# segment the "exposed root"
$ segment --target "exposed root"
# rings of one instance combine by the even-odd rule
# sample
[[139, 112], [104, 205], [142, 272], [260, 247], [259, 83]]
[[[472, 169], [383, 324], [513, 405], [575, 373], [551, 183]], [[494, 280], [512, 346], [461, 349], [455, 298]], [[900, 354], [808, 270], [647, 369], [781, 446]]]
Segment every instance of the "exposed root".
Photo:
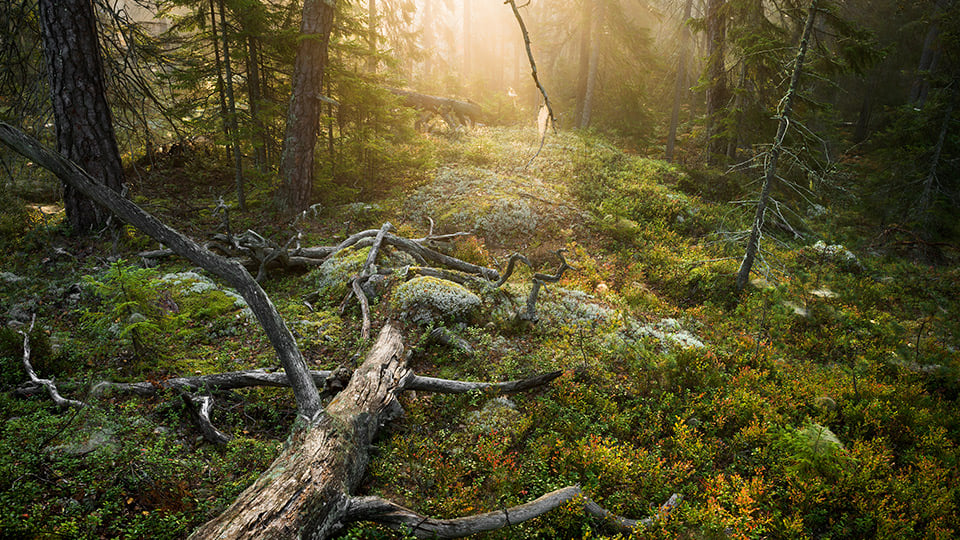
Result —
[[83, 407], [86, 405], [82, 402], [62, 397], [52, 379], [43, 379], [38, 377], [30, 361], [31, 350], [29, 334], [33, 329], [35, 324], [36, 316], [34, 315], [31, 320], [31, 323], [27, 332], [19, 331], [23, 338], [23, 364], [31, 383], [45, 387], [51, 398], [58, 407]]
[[209, 442], [218, 445], [223, 445], [230, 441], [233, 437], [218, 430], [213, 424], [210, 417], [212, 411], [213, 399], [211, 396], [197, 396], [187, 393], [183, 393], [182, 397], [188, 411], [191, 416], [198, 425], [204, 438]]

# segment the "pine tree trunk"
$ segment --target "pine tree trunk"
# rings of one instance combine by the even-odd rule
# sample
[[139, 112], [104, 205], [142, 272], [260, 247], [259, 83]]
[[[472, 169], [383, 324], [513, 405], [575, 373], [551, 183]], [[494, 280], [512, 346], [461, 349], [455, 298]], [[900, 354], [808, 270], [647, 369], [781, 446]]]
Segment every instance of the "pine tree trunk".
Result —
[[583, 108], [582, 113], [579, 119], [579, 129], [585, 129], [589, 128], [592, 118], [593, 107], [596, 91], [597, 75], [599, 66], [602, 29], [604, 14], [602, 4], [597, 4], [595, 8], [596, 12], [594, 13], [592, 35], [593, 33], [593, 41], [589, 59], [589, 67], [586, 82], [586, 87], [583, 102]]
[[463, 82], [465, 83], [469, 80], [472, 60], [471, 55], [472, 34], [470, 0], [463, 0]]
[[[57, 150], [79, 165], [104, 186], [119, 192], [124, 179], [123, 169], [112, 123], [111, 111], [106, 99], [106, 89], [94, 8], [91, 0], [39, 0], [41, 31], [51, 93], [57, 140]], [[68, 222], [73, 231], [83, 232], [104, 227], [109, 214], [72, 187], [64, 184], [64, 203]]]
[[581, 29], [578, 73], [575, 117], [578, 123], [583, 116], [584, 104], [586, 98], [587, 84], [589, 73], [591, 50], [591, 37], [594, 0], [582, 0], [580, 23]]
[[929, 89], [929, 78], [935, 68], [939, 58], [940, 50], [940, 27], [938, 17], [948, 4], [948, 0], [937, 0], [930, 25], [926, 34], [916, 75], [912, 85], [908, 102], [919, 108], [924, 106]]
[[708, 0], [706, 18], [708, 63], [707, 68], [706, 107], [706, 157], [705, 161], [709, 164], [714, 162], [714, 154], [717, 148], [723, 148], [723, 144], [718, 135], [721, 113], [727, 102], [727, 92], [725, 68], [725, 39], [726, 29], [724, 0]]
[[281, 166], [283, 183], [280, 203], [288, 213], [303, 211], [311, 204], [314, 175], [314, 151], [317, 137], [321, 103], [317, 96], [322, 88], [323, 75], [328, 59], [328, 45], [335, 9], [335, 0], [304, 0], [300, 34], [301, 38], [296, 55]]
[[221, 27], [221, 35], [223, 39], [223, 56], [226, 79], [226, 91], [228, 111], [227, 121], [229, 122], [235, 169], [235, 183], [240, 211], [245, 211], [245, 198], [239, 133], [234, 92], [232, 67], [227, 29], [224, 1], [219, 0]]
[[946, 139], [955, 105], [960, 96], [958, 89], [959, 80], [955, 80], [946, 111], [943, 118], [937, 142], [935, 146], [929, 170], [924, 182], [919, 203], [918, 215], [923, 236], [928, 241], [932, 239], [933, 233], [931, 225], [933, 215], [934, 187], [943, 147]]
[[248, 95], [251, 119], [257, 132], [254, 138], [254, 160], [258, 171], [265, 173], [267, 169], [267, 158], [266, 154], [267, 144], [266, 129], [261, 116], [260, 105], [261, 98], [260, 91], [261, 85], [258, 59], [259, 55], [259, 45], [256, 37], [252, 35], [247, 38], [248, 53], [247, 58], [247, 79]]
[[368, 34], [367, 38], [369, 50], [369, 56], [367, 60], [367, 69], [372, 73], [376, 73], [378, 65], [377, 52], [377, 40], [378, 32], [377, 28], [378, 12], [376, 0], [368, 0]]
[[[219, 99], [220, 109], [221, 126], [226, 140], [230, 141], [231, 137], [229, 127], [227, 120], [228, 116], [228, 112], [223, 73], [223, 67], [219, 45], [219, 35], [217, 29], [217, 11], [215, 0], [210, 0], [211, 27], [212, 39], [214, 51], [215, 65], [217, 81], [217, 91]], [[226, 146], [227, 158], [231, 153], [231, 146], [228, 142]]]
[[687, 0], [685, 4], [681, 29], [680, 30], [680, 45], [678, 59], [678, 65], [675, 83], [674, 100], [666, 145], [666, 152], [665, 159], [669, 162], [673, 160], [673, 156], [677, 129], [678, 128], [679, 116], [683, 94], [684, 83], [686, 78], [686, 68], [687, 46], [689, 38], [689, 31], [687, 23], [691, 15], [693, 0]]
[[798, 91], [799, 78], [802, 72], [805, 55], [813, 32], [814, 22], [816, 17], [818, 0], [812, 0], [800, 42], [789, 87], [783, 103], [783, 109], [779, 117], [779, 123], [777, 135], [769, 152], [764, 173], [764, 179], [751, 232], [742, 262], [739, 268], [736, 279], [736, 286], [738, 293], [744, 289], [748, 280], [759, 246], [759, 242], [770, 192], [776, 178], [778, 160], [782, 150], [783, 143], [790, 120], [793, 102]]

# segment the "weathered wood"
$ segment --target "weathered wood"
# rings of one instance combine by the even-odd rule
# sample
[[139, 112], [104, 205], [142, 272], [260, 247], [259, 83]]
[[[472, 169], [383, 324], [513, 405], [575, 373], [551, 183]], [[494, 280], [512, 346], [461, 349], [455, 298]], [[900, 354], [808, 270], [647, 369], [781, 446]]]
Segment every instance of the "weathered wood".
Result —
[[23, 336], [23, 353], [22, 362], [29, 378], [31, 383], [45, 388], [56, 405], [60, 407], [82, 407], [86, 405], [79, 401], [65, 398], [60, 395], [56, 385], [52, 379], [43, 379], [38, 377], [30, 361], [31, 353], [30, 339], [29, 334], [33, 330], [36, 318], [34, 316], [26, 333], [22, 331], [18, 332]]
[[239, 263], [217, 256], [159, 220], [116, 192], [100, 184], [77, 165], [60, 154], [47, 149], [35, 140], [8, 124], [0, 122], [0, 139], [18, 152], [54, 173], [61, 181], [70, 185], [98, 204], [110, 209], [117, 216], [189, 260], [223, 279], [241, 294], [263, 327], [281, 362], [291, 383], [298, 406], [299, 413], [310, 419], [321, 410], [322, 406], [318, 392], [293, 336], [273, 304], [261, 287]]
[[390, 92], [402, 98], [404, 104], [410, 107], [433, 113], [442, 117], [449, 126], [454, 129], [462, 124], [474, 124], [480, 122], [484, 113], [481, 107], [475, 103], [443, 97], [435, 96], [399, 89], [389, 89]]
[[394, 418], [400, 409], [396, 399], [405, 382], [412, 374], [407, 367], [401, 335], [393, 326], [387, 324], [347, 386], [310, 425], [294, 431], [281, 454], [264, 474], [251, 486], [221, 515], [205, 524], [190, 536], [195, 539], [266, 538], [327, 538], [338, 529], [347, 510], [351, 492], [359, 485], [369, 460], [368, 449], [381, 425]]
[[417, 538], [458, 538], [509, 527], [540, 516], [570, 502], [579, 502], [586, 513], [602, 519], [611, 527], [628, 534], [650, 525], [668, 515], [683, 497], [676, 493], [659, 508], [655, 515], [641, 520], [635, 520], [616, 515], [601, 507], [584, 494], [579, 486], [569, 486], [546, 494], [530, 502], [505, 509], [454, 519], [436, 519], [421, 515], [397, 504], [378, 497], [360, 497], [349, 500], [347, 519], [353, 521], [373, 521], [404, 532], [412, 532]]

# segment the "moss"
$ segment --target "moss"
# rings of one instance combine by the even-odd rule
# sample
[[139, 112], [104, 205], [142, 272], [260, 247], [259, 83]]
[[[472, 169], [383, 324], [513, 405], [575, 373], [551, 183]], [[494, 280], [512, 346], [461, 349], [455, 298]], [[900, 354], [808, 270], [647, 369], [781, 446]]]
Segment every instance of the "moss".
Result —
[[421, 324], [428, 324], [446, 319], [451, 320], [463, 320], [475, 311], [481, 302], [478, 296], [461, 285], [450, 281], [427, 276], [412, 279], [398, 286], [394, 292], [392, 301], [395, 308], [402, 312], [404, 317]]
[[316, 280], [317, 293], [320, 298], [331, 302], [339, 302], [347, 292], [348, 283], [353, 276], [360, 272], [369, 253], [370, 247], [357, 249], [353, 248], [347, 248], [325, 262], [313, 273]]

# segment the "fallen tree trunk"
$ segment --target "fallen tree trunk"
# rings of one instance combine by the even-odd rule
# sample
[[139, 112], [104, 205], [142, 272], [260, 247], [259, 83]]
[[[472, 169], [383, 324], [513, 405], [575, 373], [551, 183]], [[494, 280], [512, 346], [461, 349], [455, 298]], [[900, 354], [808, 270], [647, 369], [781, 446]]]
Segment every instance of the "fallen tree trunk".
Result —
[[[349, 522], [366, 519], [397, 527], [409, 526], [413, 519], [434, 524], [432, 529], [414, 527], [416, 535], [452, 537], [510, 526], [543, 513], [579, 496], [587, 512], [605, 518], [626, 531], [644, 523], [612, 515], [587, 499], [575, 485], [546, 495], [530, 503], [499, 512], [452, 520], [428, 520], [383, 499], [352, 497], [367, 469], [370, 447], [380, 427], [402, 413], [397, 397], [401, 391], [416, 389], [459, 393], [477, 390], [508, 392], [525, 390], [556, 379], [558, 372], [510, 383], [462, 383], [416, 376], [408, 367], [400, 332], [389, 324], [385, 325], [372, 349], [341, 392], [323, 409], [314, 374], [308, 371], [296, 343], [270, 299], [241, 265], [213, 254], [113, 192], [95, 184], [83, 170], [59, 154], [50, 151], [11, 126], [0, 122], [0, 140], [56, 174], [60, 179], [179, 254], [226, 280], [244, 296], [277, 351], [285, 372], [284, 381], [292, 387], [298, 404], [298, 420], [280, 456], [228, 509], [193, 532], [193, 539], [268, 538], [328, 538]], [[494, 270], [476, 266], [425, 248], [420, 243], [386, 234], [386, 228], [375, 232], [383, 242], [412, 252], [421, 259], [430, 260], [498, 282], [501, 276]], [[183, 391], [207, 388], [218, 383], [222, 389], [248, 383], [281, 385], [274, 373], [246, 372], [218, 378], [181, 378], [166, 386]], [[187, 396], [209, 439], [222, 441], [227, 437], [210, 424], [211, 400]], [[25, 366], [35, 384], [43, 384], [29, 365], [29, 340], [25, 338]], [[104, 387], [140, 393], [150, 391], [142, 385], [108, 385]], [[555, 282], [567, 265], [565, 261], [556, 276], [536, 274], [535, 279]], [[324, 383], [330, 380], [326, 373], [322, 375]], [[164, 384], [149, 384], [156, 390]], [[52, 398], [58, 398], [51, 383]]]
[[411, 91], [390, 88], [390, 92], [402, 98], [404, 105], [435, 114], [443, 118], [450, 128], [455, 129], [461, 125], [479, 123], [484, 112], [479, 105], [471, 102], [424, 94]]
[[340, 527], [349, 505], [350, 493], [359, 485], [369, 460], [368, 449], [381, 425], [395, 417], [400, 411], [396, 398], [411, 374], [406, 364], [401, 334], [392, 326], [387, 325], [347, 386], [311, 424], [294, 431], [281, 454], [253, 485], [246, 489], [229, 508], [194, 532], [191, 538], [327, 538]]

